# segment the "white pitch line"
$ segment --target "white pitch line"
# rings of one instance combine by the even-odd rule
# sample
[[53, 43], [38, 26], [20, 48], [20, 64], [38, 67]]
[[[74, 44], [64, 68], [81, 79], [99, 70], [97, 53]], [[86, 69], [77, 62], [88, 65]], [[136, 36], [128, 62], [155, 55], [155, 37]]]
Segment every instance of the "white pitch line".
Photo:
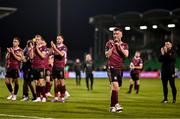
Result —
[[52, 118], [48, 118], [42, 117], [30, 116], [16, 115], [2, 114], [0, 114], [0, 116], [7, 117], [13, 117], [24, 118], [37, 119], [54, 119]]

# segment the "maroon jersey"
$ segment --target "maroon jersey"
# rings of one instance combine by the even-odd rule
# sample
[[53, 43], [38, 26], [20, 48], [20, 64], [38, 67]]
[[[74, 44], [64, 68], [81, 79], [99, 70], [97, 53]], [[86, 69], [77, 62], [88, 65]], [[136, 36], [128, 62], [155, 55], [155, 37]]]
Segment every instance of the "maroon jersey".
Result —
[[[140, 58], [133, 58], [131, 62], [135, 67], [138, 67], [143, 65], [143, 60]], [[133, 72], [140, 73], [141, 71], [141, 69], [135, 69], [137, 68], [133, 69]]]
[[[15, 58], [11, 52], [10, 54], [10, 56], [7, 60], [6, 58], [7, 62], [6, 60], [7, 64], [7, 69], [17, 69], [15, 70], [20, 69], [20, 67], [21, 61], [19, 61], [16, 59]], [[22, 53], [22, 49], [18, 47], [17, 49], [13, 49], [15, 54], [18, 55], [21, 51]]]
[[64, 56], [63, 57], [61, 56], [56, 52], [54, 52], [54, 62], [53, 67], [58, 68], [64, 68], [66, 63], [67, 57], [67, 47], [63, 44], [59, 45], [56, 46], [58, 50], [62, 52], [63, 51], [64, 52]]
[[[115, 69], [122, 70], [124, 66], [124, 55], [122, 53], [118, 52], [116, 46], [114, 45], [114, 41], [110, 40], [106, 43], [105, 50], [106, 48], [106, 51], [112, 48], [113, 48], [111, 56], [108, 58], [108, 62], [107, 63], [108, 67], [114, 68]], [[128, 50], [128, 44], [121, 42], [120, 44], [121, 46], [124, 50]]]
[[[34, 55], [35, 55], [32, 61], [32, 67], [36, 69], [46, 68], [44, 67], [47, 65], [45, 65], [47, 54], [46, 55], [45, 58], [41, 58], [41, 57], [34, 48], [35, 52], [34, 50]], [[47, 47], [45, 46], [40, 46], [39, 49], [41, 52], [46, 52], [47, 53]]]

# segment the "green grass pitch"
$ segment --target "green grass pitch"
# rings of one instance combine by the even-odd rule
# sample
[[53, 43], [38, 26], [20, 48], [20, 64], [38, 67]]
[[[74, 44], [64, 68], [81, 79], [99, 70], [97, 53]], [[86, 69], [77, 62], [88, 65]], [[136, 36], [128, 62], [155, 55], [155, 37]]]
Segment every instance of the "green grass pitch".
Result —
[[[109, 83], [108, 79], [94, 79], [94, 87], [93, 91], [87, 91], [84, 78], [81, 82], [81, 86], [75, 86], [75, 79], [66, 79], [66, 83], [67, 89], [71, 95], [69, 99], [64, 103], [53, 103], [49, 102], [43, 103], [34, 103], [30, 101], [26, 102], [21, 102], [20, 100], [22, 96], [22, 80], [20, 80], [20, 85], [17, 100], [13, 101], [6, 100], [6, 98], [9, 94], [4, 82], [4, 79], [0, 79], [0, 118], [48, 118], [90, 118], [103, 118], [101, 119], [108, 118], [112, 119], [115, 118], [180, 118], [180, 94], [179, 96], [180, 88], [180, 79], [176, 79], [177, 97], [177, 103], [172, 105], [172, 99], [171, 90], [169, 86], [169, 103], [165, 104], [159, 103], [163, 99], [162, 92], [162, 85], [160, 79], [141, 79], [140, 92], [137, 96], [133, 90], [132, 94], [125, 94], [128, 90], [129, 86], [129, 80], [123, 78], [123, 84], [120, 90], [119, 99], [124, 109], [122, 113], [111, 113], [107, 111], [109, 111], [110, 97], [110, 92]], [[53, 94], [53, 87], [51, 91]], [[53, 98], [50, 98], [49, 101]]]

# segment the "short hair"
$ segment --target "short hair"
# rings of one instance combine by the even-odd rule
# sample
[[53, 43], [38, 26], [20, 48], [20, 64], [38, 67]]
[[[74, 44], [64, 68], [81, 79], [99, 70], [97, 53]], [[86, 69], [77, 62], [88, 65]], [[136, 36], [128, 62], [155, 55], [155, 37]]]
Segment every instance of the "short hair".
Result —
[[137, 53], [141, 53], [138, 49], [136, 52], [135, 50], [135, 54], [137, 51]]
[[119, 27], [115, 27], [113, 31], [118, 31], [123, 32], [123, 29]]
[[32, 42], [33, 45], [33, 40], [28, 40], [26, 44], [28, 47], [29, 47]]
[[36, 37], [40, 37], [42, 39], [44, 38], [40, 35], [38, 34], [34, 36]]
[[63, 35], [59, 33], [57, 36], [58, 38], [58, 36], [62, 37], [63, 40], [64, 38], [64, 36]]
[[168, 39], [166, 39], [165, 42], [170, 42], [172, 45], [172, 40]]
[[34, 41], [30, 40], [27, 40], [27, 44], [32, 43]]
[[21, 41], [20, 37], [14, 36], [16, 37], [12, 38], [18, 40], [19, 44]]

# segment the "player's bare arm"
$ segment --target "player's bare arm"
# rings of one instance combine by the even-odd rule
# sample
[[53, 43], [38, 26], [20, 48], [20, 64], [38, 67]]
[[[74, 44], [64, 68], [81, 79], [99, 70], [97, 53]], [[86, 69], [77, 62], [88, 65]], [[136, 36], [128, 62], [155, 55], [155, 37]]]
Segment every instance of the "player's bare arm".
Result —
[[129, 55], [129, 51], [128, 50], [124, 50], [121, 45], [117, 42], [115, 44], [117, 48], [118, 51], [122, 53], [125, 57], [128, 57]]
[[161, 50], [161, 54], [164, 55], [164, 50], [162, 46]]
[[28, 49], [30, 53], [29, 57], [31, 58], [29, 59], [33, 59], [34, 58], [34, 54], [33, 45], [31, 42], [30, 47], [29, 49], [28, 47]]
[[131, 62], [129, 66], [130, 69], [134, 69], [134, 66], [132, 62]]
[[10, 58], [10, 48], [7, 48], [7, 51], [5, 59], [6, 57], [6, 59]]
[[143, 67], [143, 65], [139, 65], [141, 66], [134, 66], [135, 69], [142, 69]]
[[55, 52], [56, 52], [61, 56], [63, 57], [65, 54], [63, 51], [59, 51], [54, 43], [51, 41], [51, 46]]
[[107, 51], [105, 51], [105, 55], [108, 59], [112, 54], [112, 52], [113, 48], [112, 48]]
[[16, 60], [21, 61], [22, 59], [22, 54], [23, 54], [21, 50], [20, 52], [16, 54], [13, 49], [12, 47], [10, 50], [10, 51]]
[[42, 52], [39, 50], [39, 46], [37, 44], [36, 48], [37, 52], [40, 56], [41, 58], [45, 58], [46, 52]]

